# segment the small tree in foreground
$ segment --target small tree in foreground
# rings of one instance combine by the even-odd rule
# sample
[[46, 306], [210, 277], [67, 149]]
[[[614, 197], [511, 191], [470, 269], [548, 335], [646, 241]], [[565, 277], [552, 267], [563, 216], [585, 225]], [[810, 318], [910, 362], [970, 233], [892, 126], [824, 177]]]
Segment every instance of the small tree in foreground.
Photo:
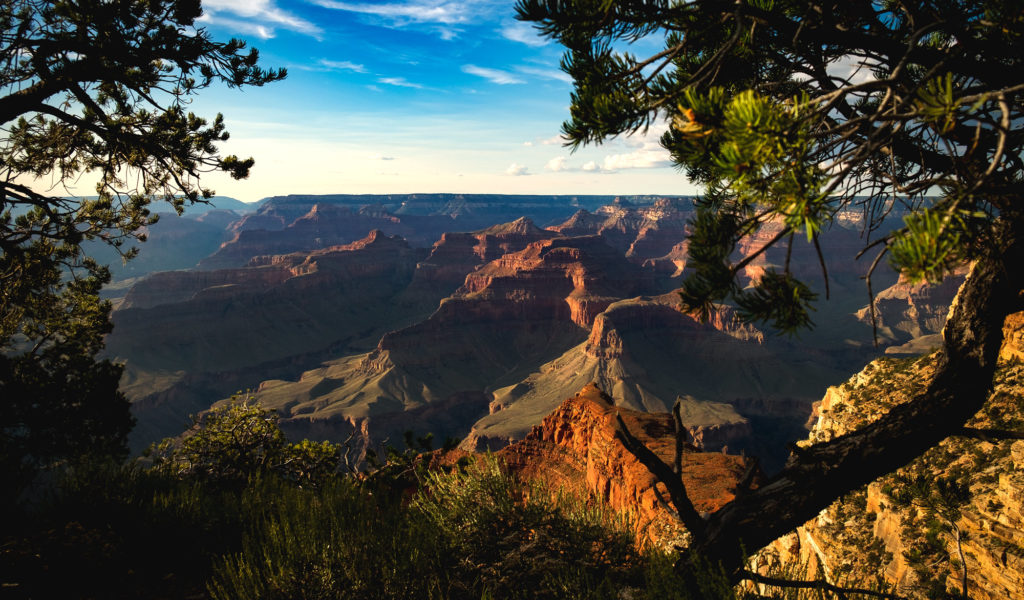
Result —
[[153, 459], [153, 468], [158, 472], [181, 478], [215, 482], [244, 483], [250, 478], [270, 473], [300, 485], [316, 485], [338, 475], [341, 458], [341, 447], [326, 441], [318, 442], [306, 440], [296, 443], [289, 443], [279, 425], [280, 418], [275, 412], [261, 407], [249, 398], [234, 398], [193, 419], [193, 425], [177, 438], [168, 438], [152, 447], [147, 454]]
[[[803, 523], [840, 496], [902, 466], [948, 436], [964, 434], [964, 423], [981, 407], [991, 387], [1006, 315], [1022, 308], [1020, 293], [1024, 286], [1024, 128], [1024, 16], [1019, 3], [1007, 0], [841, 2], [734, 0], [667, 1], [518, 0], [518, 15], [567, 47], [562, 67], [574, 80], [570, 118], [562, 130], [573, 147], [644, 129], [662, 119], [670, 124], [661, 142], [692, 181], [706, 187], [692, 224], [689, 259], [695, 270], [680, 290], [685, 309], [703, 315], [716, 302], [734, 302], [747, 318], [766, 321], [784, 332], [806, 327], [813, 293], [785, 267], [768, 271], [756, 286], [741, 289], [734, 278], [748, 261], [775, 245], [823, 256], [819, 238], [839, 210], [862, 209], [872, 267], [885, 258], [912, 281], [937, 281], [961, 263], [975, 263], [944, 328], [944, 344], [932, 382], [916, 398], [860, 430], [797, 452], [778, 474], [705, 520], [693, 510], [680, 483], [672, 499], [694, 537], [693, 550], [721, 563], [737, 578], [742, 575], [743, 547], [752, 552]], [[751, 257], [732, 263], [737, 243], [770, 222], [783, 224], [782, 230]], [[883, 218], [896, 207], [907, 210], [902, 229], [870, 239]], [[664, 49], [643, 58], [629, 52], [631, 43], [661, 41]]]
[[[88, 454], [126, 453], [126, 437], [132, 422], [125, 397], [116, 390], [121, 367], [94, 359], [109, 328], [110, 304], [99, 299], [99, 289], [110, 280], [109, 270], [84, 254], [83, 242], [100, 239], [121, 251], [127, 242], [143, 238], [143, 227], [156, 221], [147, 208], [154, 199], [164, 199], [176, 208], [211, 197], [214, 192], [199, 185], [201, 174], [221, 170], [236, 178], [245, 178], [254, 161], [218, 154], [217, 144], [229, 138], [220, 114], [210, 122], [186, 110], [192, 96], [218, 82], [232, 87], [257, 86], [283, 78], [286, 72], [259, 68], [256, 50], [246, 51], [243, 41], [216, 42], [196, 23], [202, 12], [199, 0], [10, 0], [0, 3], [0, 343], [0, 470], [13, 476], [4, 487], [15, 493], [38, 465]], [[96, 180], [95, 198], [70, 198], [69, 185]], [[126, 260], [134, 251], [122, 250]]]

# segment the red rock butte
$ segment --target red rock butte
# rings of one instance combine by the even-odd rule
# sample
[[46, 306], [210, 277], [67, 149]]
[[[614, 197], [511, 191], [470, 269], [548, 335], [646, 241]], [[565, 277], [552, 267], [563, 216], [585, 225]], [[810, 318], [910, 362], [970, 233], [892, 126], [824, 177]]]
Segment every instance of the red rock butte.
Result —
[[[597, 496], [614, 509], [631, 511], [639, 517], [638, 525], [650, 540], [663, 539], [666, 532], [679, 527], [665, 489], [642, 463], [627, 450], [617, 435], [616, 415], [620, 415], [632, 434], [668, 464], [672, 464], [675, 439], [671, 416], [667, 413], [645, 413], [614, 406], [610, 398], [591, 383], [565, 401], [522, 440], [514, 443], [498, 452], [510, 469], [526, 478], [539, 479], [554, 489]], [[710, 513], [717, 511], [735, 497], [735, 488], [750, 464], [749, 458], [721, 453], [702, 452], [689, 445], [682, 455], [682, 476], [688, 494], [698, 511]]]

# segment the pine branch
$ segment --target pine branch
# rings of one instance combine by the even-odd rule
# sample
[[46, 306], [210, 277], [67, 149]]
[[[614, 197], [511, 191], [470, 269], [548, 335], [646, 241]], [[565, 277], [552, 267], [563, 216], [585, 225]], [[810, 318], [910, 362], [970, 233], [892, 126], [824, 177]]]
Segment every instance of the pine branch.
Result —
[[799, 581], [766, 576], [754, 572], [743, 570], [741, 579], [768, 586], [790, 589], [811, 589], [825, 591], [836, 594], [840, 600], [847, 600], [849, 594], [854, 594], [887, 600], [908, 600], [902, 596], [861, 588], [844, 588], [830, 583], [824, 580]]
[[677, 511], [682, 522], [695, 538], [702, 537], [705, 526], [705, 522], [689, 499], [681, 476], [677, 474], [645, 445], [630, 433], [620, 414], [616, 414], [618, 428], [616, 434], [627, 450], [643, 464], [667, 490], [670, 498]]

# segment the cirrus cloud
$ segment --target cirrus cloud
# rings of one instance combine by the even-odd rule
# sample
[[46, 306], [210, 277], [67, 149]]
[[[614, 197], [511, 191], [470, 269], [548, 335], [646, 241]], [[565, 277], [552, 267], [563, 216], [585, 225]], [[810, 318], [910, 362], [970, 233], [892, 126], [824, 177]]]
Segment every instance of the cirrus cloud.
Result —
[[204, 0], [203, 5], [204, 13], [198, 20], [203, 23], [218, 25], [244, 33], [252, 34], [264, 39], [275, 38], [277, 27], [308, 35], [321, 40], [323, 29], [311, 22], [294, 15], [277, 7], [272, 0]]
[[502, 85], [517, 84], [524, 84], [526, 81], [512, 73], [495, 69], [480, 67], [470, 64], [462, 66], [462, 71], [466, 73], [484, 78], [496, 84]]
[[423, 89], [423, 85], [416, 83], [407, 81], [404, 77], [381, 77], [377, 79], [378, 83], [399, 87], [403, 87], [417, 89]]
[[541, 37], [537, 29], [533, 26], [527, 23], [509, 20], [502, 23], [499, 33], [506, 39], [524, 44], [533, 47], [540, 47], [548, 44], [548, 41]]

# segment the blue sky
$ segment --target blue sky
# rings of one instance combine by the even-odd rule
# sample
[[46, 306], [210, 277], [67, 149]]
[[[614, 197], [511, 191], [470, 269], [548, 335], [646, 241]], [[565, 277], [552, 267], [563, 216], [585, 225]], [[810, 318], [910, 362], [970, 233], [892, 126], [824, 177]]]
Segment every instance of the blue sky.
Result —
[[392, 193], [427, 192], [603, 194], [688, 194], [694, 191], [656, 143], [661, 130], [570, 153], [557, 136], [567, 114], [571, 84], [558, 68], [562, 47], [540, 38], [529, 25], [514, 21], [512, 0], [393, 0], [377, 2], [322, 0], [205, 0], [202, 23], [218, 39], [241, 37], [260, 50], [264, 66], [287, 67], [288, 79], [264, 88], [240, 91], [223, 88], [205, 90], [192, 107], [201, 116], [224, 112], [232, 137], [223, 150], [257, 159], [251, 179], [239, 183], [222, 176], [206, 181], [219, 193], [248, 201], [286, 193]]

